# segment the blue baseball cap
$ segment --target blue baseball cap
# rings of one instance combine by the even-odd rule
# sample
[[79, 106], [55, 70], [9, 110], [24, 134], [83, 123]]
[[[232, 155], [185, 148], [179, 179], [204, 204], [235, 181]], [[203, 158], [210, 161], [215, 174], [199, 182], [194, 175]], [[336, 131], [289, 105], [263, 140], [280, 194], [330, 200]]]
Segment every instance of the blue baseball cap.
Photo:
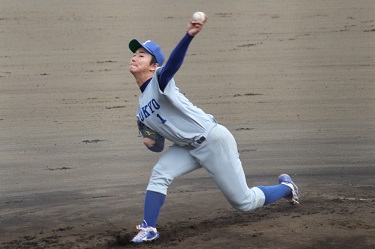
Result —
[[136, 39], [134, 39], [130, 41], [129, 46], [130, 50], [134, 53], [141, 47], [142, 47], [156, 58], [156, 60], [160, 67], [162, 65], [164, 61], [164, 55], [159, 45], [150, 40], [146, 41], [147, 42], [142, 43]]

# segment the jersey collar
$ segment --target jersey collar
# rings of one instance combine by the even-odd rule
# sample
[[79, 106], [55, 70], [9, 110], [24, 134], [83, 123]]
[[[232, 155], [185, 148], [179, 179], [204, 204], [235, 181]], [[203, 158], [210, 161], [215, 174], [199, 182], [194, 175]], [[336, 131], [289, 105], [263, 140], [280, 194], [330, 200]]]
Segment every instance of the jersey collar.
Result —
[[143, 93], [147, 87], [150, 82], [152, 78], [149, 79], [143, 84], [142, 85], [140, 88], [141, 92]]

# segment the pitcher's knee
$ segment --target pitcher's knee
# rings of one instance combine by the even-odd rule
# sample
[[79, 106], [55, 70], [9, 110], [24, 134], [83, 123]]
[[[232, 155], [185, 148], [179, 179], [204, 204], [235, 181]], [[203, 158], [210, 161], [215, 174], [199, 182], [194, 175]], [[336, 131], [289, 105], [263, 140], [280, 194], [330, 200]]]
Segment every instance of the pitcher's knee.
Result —
[[259, 188], [255, 187], [251, 188], [249, 194], [239, 200], [230, 202], [233, 208], [234, 208], [239, 211], [243, 212], [247, 212], [263, 206], [265, 201], [265, 197], [263, 192], [259, 189]]
[[259, 206], [254, 203], [244, 203], [240, 205], [233, 205], [232, 203], [232, 207], [241, 212], [248, 212], [257, 208], [261, 207], [263, 205]]
[[173, 178], [171, 176], [164, 174], [163, 173], [159, 171], [154, 169], [152, 172], [149, 183], [147, 189], [148, 190], [164, 194], [165, 195], [167, 195], [167, 192], [168, 188], [172, 182], [173, 180]]

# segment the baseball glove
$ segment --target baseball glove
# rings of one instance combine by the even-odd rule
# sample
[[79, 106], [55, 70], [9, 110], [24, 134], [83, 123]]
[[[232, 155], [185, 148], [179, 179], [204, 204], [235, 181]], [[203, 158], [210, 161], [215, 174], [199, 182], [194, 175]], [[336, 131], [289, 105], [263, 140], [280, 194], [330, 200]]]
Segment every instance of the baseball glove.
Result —
[[154, 150], [153, 148], [148, 148], [151, 150], [157, 152], [156, 150], [160, 150], [156, 148], [164, 148], [164, 146], [165, 138], [159, 134], [155, 131], [148, 127], [139, 120], [137, 120], [137, 123], [140, 134], [145, 138], [149, 138], [155, 141], [155, 145], [153, 147], [156, 149]]

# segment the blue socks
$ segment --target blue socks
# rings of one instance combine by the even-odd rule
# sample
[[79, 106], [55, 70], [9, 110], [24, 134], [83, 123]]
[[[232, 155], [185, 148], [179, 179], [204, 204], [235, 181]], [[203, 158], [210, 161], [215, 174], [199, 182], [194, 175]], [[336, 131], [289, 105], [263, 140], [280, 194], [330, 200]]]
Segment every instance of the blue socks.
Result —
[[258, 186], [258, 188], [262, 190], [266, 198], [265, 197], [265, 201], [264, 205], [266, 205], [274, 202], [279, 199], [287, 196], [291, 194], [292, 192], [291, 188], [288, 187], [288, 186], [281, 184], [277, 184], [279, 185], [269, 186]]
[[146, 193], [144, 205], [144, 220], [147, 222], [148, 226], [154, 227], [155, 228], [160, 211], [165, 201], [166, 197], [166, 195], [157, 192], [151, 191], [147, 191]]
[[[148, 226], [155, 227], [157, 222], [160, 211], [166, 199], [166, 195], [157, 192], [151, 191], [147, 191], [146, 193], [144, 205], [144, 220], [147, 222]], [[282, 184], [271, 186], [258, 186], [258, 188], [262, 190], [265, 196], [265, 201], [264, 205], [267, 205], [276, 201], [277, 200], [287, 196], [291, 194], [292, 190], [287, 186]]]

